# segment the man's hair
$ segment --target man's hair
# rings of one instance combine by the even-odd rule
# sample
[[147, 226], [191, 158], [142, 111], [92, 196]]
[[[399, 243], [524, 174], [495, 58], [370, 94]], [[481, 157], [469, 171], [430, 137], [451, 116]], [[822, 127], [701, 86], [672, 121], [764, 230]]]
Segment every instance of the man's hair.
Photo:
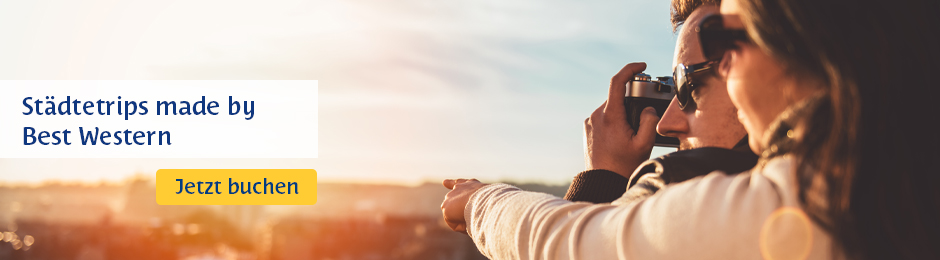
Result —
[[705, 5], [720, 5], [721, 0], [671, 0], [671, 20], [673, 27], [674, 31], [687, 20], [690, 15], [699, 7]]

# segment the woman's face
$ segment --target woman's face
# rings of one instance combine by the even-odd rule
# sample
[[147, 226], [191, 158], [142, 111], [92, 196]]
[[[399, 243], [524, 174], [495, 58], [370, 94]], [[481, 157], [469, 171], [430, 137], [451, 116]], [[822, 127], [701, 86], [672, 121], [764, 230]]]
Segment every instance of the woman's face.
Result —
[[[766, 53], [754, 43], [746, 43], [740, 42], [736, 48], [727, 52], [719, 66], [719, 74], [726, 77], [728, 91], [732, 102], [737, 108], [738, 117], [749, 135], [749, 145], [755, 153], [760, 154], [764, 132], [775, 119], [781, 113], [790, 105], [799, 101], [808, 96], [804, 91], [798, 91], [799, 87], [796, 83], [795, 77], [786, 73], [782, 64]], [[744, 29], [739, 6], [739, 0], [724, 0], [721, 5], [720, 11], [723, 17], [725, 27], [731, 29]]]

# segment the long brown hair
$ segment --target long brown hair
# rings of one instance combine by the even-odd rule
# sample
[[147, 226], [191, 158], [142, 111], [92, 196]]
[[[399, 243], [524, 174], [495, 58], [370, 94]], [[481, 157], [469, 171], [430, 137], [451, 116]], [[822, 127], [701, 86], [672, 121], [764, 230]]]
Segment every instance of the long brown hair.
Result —
[[791, 152], [799, 162], [797, 177], [800, 183], [800, 196], [807, 214], [832, 235], [836, 247], [853, 259], [940, 259], [940, 171], [934, 160], [940, 160], [940, 138], [937, 132], [940, 85], [936, 75], [940, 75], [940, 6], [937, 1], [900, 0], [890, 1], [823, 0], [741, 0], [742, 16], [748, 31], [755, 42], [782, 63], [793, 76], [813, 79], [825, 86], [825, 95], [814, 111], [803, 118], [802, 126], [806, 133]]

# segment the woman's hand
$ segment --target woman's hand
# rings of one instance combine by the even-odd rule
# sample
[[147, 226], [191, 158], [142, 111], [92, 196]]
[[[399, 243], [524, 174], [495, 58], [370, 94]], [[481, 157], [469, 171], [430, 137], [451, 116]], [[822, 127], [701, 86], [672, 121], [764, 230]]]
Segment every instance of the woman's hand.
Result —
[[488, 185], [482, 183], [475, 179], [445, 179], [442, 184], [451, 191], [446, 194], [441, 207], [445, 222], [452, 230], [466, 234], [466, 221], [464, 217], [464, 210], [472, 194], [482, 187]]
[[636, 74], [646, 69], [646, 63], [630, 63], [621, 69], [611, 80], [608, 99], [584, 122], [584, 149], [586, 170], [602, 169], [615, 172], [628, 178], [641, 163], [649, 158], [655, 140], [658, 118], [654, 109], [647, 107], [641, 114], [639, 130], [635, 131], [627, 122], [624, 102], [626, 90], [626, 84], [632, 80]]

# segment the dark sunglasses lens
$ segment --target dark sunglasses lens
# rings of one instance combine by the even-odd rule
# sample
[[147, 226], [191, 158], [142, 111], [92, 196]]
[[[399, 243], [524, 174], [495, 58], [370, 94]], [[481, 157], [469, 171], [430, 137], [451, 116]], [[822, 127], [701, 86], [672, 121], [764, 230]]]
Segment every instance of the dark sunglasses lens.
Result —
[[733, 45], [733, 42], [727, 42], [733, 39], [728, 38], [723, 27], [722, 17], [719, 15], [713, 15], [703, 20], [699, 28], [699, 37], [705, 57], [710, 61], [716, 61], [721, 59], [729, 46]]
[[687, 85], [682, 87], [681, 87], [679, 92], [676, 95], [680, 108], [684, 110], [687, 107], [689, 103], [689, 90], [688, 92], [689, 87]]
[[684, 109], [688, 103], [688, 90], [689, 90], [687, 69], [682, 63], [675, 68], [674, 76], [676, 87], [676, 97], [680, 107], [680, 109]]

